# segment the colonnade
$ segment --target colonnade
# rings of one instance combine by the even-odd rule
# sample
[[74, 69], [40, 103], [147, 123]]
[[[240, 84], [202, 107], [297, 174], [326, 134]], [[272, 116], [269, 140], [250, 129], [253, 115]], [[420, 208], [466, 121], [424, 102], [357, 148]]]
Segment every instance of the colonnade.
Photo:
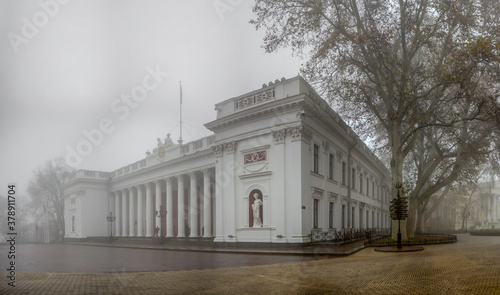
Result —
[[[126, 237], [152, 237], [163, 233], [165, 237], [187, 238], [186, 225], [189, 226], [189, 238], [208, 237], [213, 237], [212, 223], [213, 217], [212, 211], [213, 205], [214, 169], [210, 168], [158, 179], [111, 191], [111, 196], [114, 207], [113, 213], [116, 217], [114, 226], [115, 236]], [[185, 199], [185, 192], [188, 192], [187, 203]], [[174, 221], [174, 212], [178, 214]], [[167, 228], [162, 229], [165, 223]], [[177, 208], [174, 208], [175, 202]]]

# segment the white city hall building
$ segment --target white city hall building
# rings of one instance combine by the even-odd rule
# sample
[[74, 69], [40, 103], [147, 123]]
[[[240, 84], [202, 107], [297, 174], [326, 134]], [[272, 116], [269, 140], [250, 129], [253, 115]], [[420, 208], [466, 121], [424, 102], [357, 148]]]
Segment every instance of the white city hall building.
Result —
[[[144, 239], [160, 236], [173, 239], [198, 241], [208, 239], [219, 245], [247, 245], [257, 243], [303, 245], [310, 243], [312, 231], [348, 228], [390, 228], [389, 199], [390, 178], [389, 171], [325, 101], [321, 99], [304, 79], [299, 77], [277, 80], [258, 90], [215, 104], [216, 120], [204, 124], [214, 135], [186, 143], [173, 143], [170, 137], [158, 140], [157, 147], [143, 159], [111, 172], [78, 170], [65, 180], [65, 239], [83, 239], [93, 237], [122, 237]], [[116, 218], [112, 224], [112, 234], [107, 218], [110, 214]]]

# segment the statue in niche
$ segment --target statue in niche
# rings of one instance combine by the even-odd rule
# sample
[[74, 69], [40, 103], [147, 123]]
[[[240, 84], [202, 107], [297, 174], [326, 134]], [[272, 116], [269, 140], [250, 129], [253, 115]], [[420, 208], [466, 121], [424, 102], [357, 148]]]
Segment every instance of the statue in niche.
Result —
[[260, 215], [260, 206], [262, 206], [263, 205], [262, 200], [259, 199], [259, 195], [258, 193], [254, 193], [253, 195], [254, 201], [251, 207], [252, 207], [253, 215], [253, 227], [262, 227], [262, 221]]

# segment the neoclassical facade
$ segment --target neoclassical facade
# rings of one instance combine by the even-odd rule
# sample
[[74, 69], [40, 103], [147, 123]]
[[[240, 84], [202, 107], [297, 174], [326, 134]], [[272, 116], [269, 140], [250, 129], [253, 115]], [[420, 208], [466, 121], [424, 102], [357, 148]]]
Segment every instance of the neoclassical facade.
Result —
[[[166, 238], [192, 240], [208, 239], [218, 243], [277, 243], [302, 244], [311, 242], [311, 231], [347, 228], [390, 228], [389, 200], [390, 176], [388, 170], [327, 103], [317, 95], [310, 85], [300, 77], [265, 83], [261, 89], [215, 104], [216, 119], [204, 125], [214, 134], [189, 143], [174, 143], [169, 137], [157, 140], [157, 146], [142, 159], [111, 172], [79, 170], [65, 180], [65, 204], [66, 238], [106, 237], [110, 235], [131, 238], [149, 238], [160, 235]], [[116, 218], [111, 229], [106, 218], [110, 213]]]

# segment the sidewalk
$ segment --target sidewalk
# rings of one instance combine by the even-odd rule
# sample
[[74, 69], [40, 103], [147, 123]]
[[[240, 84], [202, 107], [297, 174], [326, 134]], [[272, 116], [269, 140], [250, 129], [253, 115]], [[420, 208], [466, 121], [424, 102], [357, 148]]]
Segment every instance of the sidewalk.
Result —
[[185, 241], [186, 242], [176, 241], [170, 241], [160, 245], [155, 245], [151, 242], [144, 241], [140, 243], [132, 243], [125, 241], [120, 241], [119, 239], [112, 242], [97, 242], [93, 241], [85, 242], [66, 242], [66, 244], [72, 245], [76, 245], [123, 248], [138, 249], [161, 250], [183, 251], [200, 252], [233, 253], [246, 254], [299, 255], [328, 256], [348, 256], [364, 248], [364, 243], [368, 240], [360, 240], [353, 242], [342, 244], [321, 244], [305, 247], [289, 248], [285, 247], [265, 248], [260, 248], [220, 247], [211, 246], [201, 243]]

